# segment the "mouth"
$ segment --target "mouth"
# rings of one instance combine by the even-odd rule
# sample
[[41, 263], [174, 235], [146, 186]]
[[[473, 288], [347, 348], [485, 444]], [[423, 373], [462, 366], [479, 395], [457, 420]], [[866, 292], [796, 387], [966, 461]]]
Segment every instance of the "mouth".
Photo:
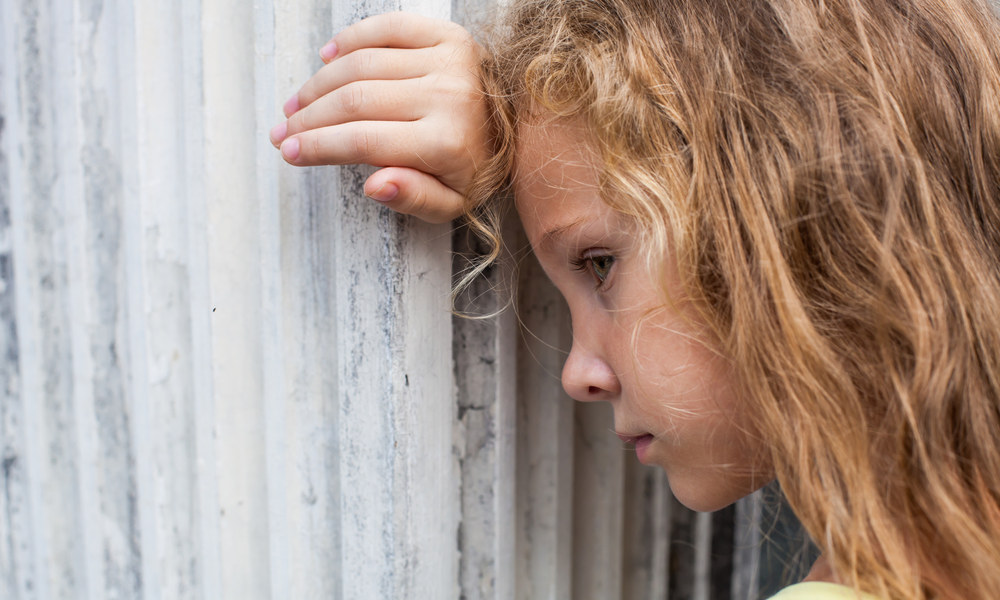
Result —
[[632, 435], [615, 432], [618, 436], [627, 447], [633, 447], [640, 462], [644, 464], [648, 464], [645, 459], [650, 445], [654, 440], [653, 435], [649, 434]]

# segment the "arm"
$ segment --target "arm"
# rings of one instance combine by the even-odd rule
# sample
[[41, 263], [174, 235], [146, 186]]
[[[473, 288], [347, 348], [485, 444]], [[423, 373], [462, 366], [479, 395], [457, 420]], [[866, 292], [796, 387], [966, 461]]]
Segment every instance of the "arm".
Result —
[[477, 74], [481, 49], [463, 28], [453, 23], [402, 13], [390, 13], [365, 19], [340, 32], [321, 51], [325, 64], [283, 107], [288, 120], [275, 126], [270, 137], [286, 161], [297, 166], [364, 163], [382, 167], [365, 181], [365, 194], [402, 213], [411, 214], [430, 222], [445, 222], [461, 214], [463, 193], [479, 164], [487, 158], [489, 149], [485, 107]]

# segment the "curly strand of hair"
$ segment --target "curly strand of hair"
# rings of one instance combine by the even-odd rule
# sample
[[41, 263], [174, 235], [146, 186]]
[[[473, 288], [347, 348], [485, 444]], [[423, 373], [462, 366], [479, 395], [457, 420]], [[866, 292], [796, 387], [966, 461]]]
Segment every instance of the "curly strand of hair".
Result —
[[887, 598], [991, 598], [1000, 585], [1000, 278], [1000, 19], [987, 0], [564, 0], [522, 0], [513, 2], [483, 66], [483, 82], [494, 108], [496, 155], [481, 170], [466, 196], [469, 221], [492, 249], [478, 268], [499, 256], [500, 240], [495, 197], [510, 186], [520, 124], [544, 116], [583, 123], [602, 162], [601, 195], [609, 206], [637, 221], [652, 263], [674, 260], [691, 300], [740, 374], [777, 477], [798, 516], [847, 583]]

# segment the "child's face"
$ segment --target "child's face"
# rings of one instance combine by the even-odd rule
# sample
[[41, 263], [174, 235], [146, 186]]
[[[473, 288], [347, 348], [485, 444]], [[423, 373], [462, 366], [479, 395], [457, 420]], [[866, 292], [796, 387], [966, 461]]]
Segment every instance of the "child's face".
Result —
[[[616, 431], [625, 442], [635, 445], [639, 461], [664, 468], [677, 499], [695, 510], [712, 510], [723, 507], [758, 488], [770, 479], [769, 470], [759, 459], [765, 455], [755, 437], [747, 433], [744, 413], [726, 360], [699, 341], [701, 334], [689, 314], [683, 317], [670, 309], [649, 312], [665, 304], [657, 289], [658, 278], [652, 275], [627, 221], [603, 203], [598, 194], [595, 162], [581, 142], [582, 136], [565, 124], [547, 124], [522, 127], [515, 183], [516, 207], [533, 249], [544, 270], [568, 302], [572, 318], [573, 346], [562, 373], [563, 388], [578, 401], [603, 400], [613, 405]], [[675, 272], [665, 274], [675, 299], [680, 292]]]

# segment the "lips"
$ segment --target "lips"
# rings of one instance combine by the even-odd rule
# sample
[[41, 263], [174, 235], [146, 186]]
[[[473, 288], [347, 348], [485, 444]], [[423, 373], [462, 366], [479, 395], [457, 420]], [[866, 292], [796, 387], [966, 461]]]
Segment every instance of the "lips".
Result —
[[648, 452], [649, 445], [653, 442], [654, 438], [651, 434], [630, 435], [616, 432], [618, 436], [626, 446], [630, 446], [634, 447], [638, 459], [642, 464], [647, 464], [645, 458]]
[[631, 446], [635, 445], [637, 441], [645, 437], [650, 437], [649, 434], [644, 434], [632, 435], [621, 433], [616, 432], [617, 436], [621, 439], [624, 444]]

